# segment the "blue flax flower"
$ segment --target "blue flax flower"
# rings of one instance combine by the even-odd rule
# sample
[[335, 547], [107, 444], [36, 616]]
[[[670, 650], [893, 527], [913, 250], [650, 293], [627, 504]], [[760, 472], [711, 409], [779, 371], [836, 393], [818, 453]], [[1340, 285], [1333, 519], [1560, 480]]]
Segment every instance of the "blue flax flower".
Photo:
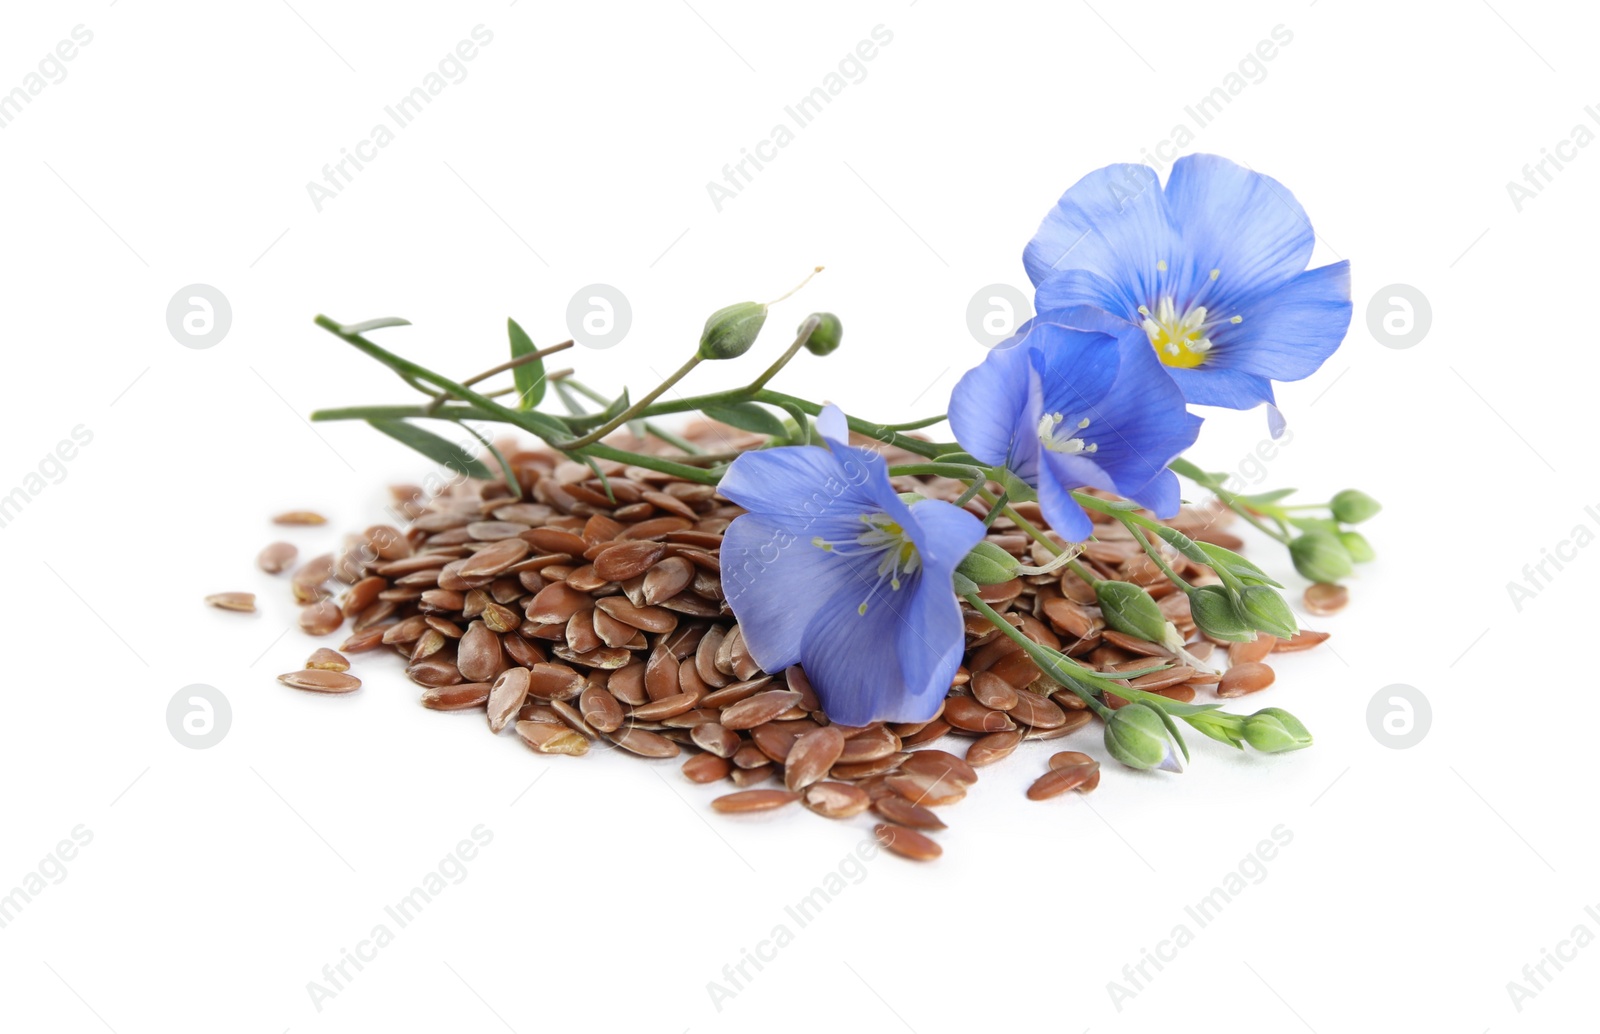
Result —
[[1036, 491], [1045, 520], [1068, 541], [1083, 541], [1092, 533], [1091, 519], [1070, 495], [1073, 489], [1092, 487], [1110, 491], [1170, 518], [1180, 505], [1179, 482], [1166, 465], [1196, 440], [1201, 420], [1186, 411], [1181, 391], [1163, 372], [1141, 329], [1089, 307], [1037, 316], [960, 380], [952, 396], [948, 419], [962, 448], [982, 463], [1005, 467]]
[[986, 533], [981, 521], [963, 510], [938, 500], [903, 501], [891, 484], [883, 457], [849, 445], [843, 413], [829, 406], [817, 421], [827, 447], [782, 447], [739, 455], [719, 485], [721, 494], [749, 511], [735, 519], [725, 533], [720, 556], [724, 588], [752, 658], [769, 672], [800, 662], [831, 721], [860, 727], [875, 721], [916, 722], [931, 719], [944, 698], [964, 651], [964, 628], [952, 581], [953, 570]]
[[1144, 329], [1153, 350], [1190, 403], [1245, 409], [1274, 401], [1272, 381], [1295, 381], [1311, 375], [1337, 349], [1349, 326], [1351, 310], [1348, 261], [1307, 270], [1314, 243], [1313, 228], [1293, 195], [1277, 181], [1214, 155], [1191, 155], [1176, 161], [1164, 192], [1154, 171], [1144, 165], [1113, 165], [1088, 174], [1064, 194], [1024, 251], [1024, 262], [1036, 289], [1036, 312], [1091, 304]]

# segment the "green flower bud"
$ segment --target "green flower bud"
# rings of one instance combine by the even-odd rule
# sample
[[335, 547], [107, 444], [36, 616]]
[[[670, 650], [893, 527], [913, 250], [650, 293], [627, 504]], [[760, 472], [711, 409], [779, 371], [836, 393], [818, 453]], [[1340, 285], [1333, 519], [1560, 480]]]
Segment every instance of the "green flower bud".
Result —
[[1335, 583], [1352, 573], [1352, 558], [1337, 536], [1326, 532], [1312, 531], [1298, 536], [1289, 544], [1290, 553], [1297, 571], [1312, 582]]
[[715, 311], [707, 320], [700, 341], [699, 358], [710, 360], [732, 359], [742, 355], [752, 347], [764, 324], [768, 310], [765, 304], [744, 301]]
[[1229, 642], [1249, 642], [1255, 638], [1255, 625], [1245, 615], [1236, 599], [1225, 587], [1218, 585], [1201, 586], [1189, 593], [1191, 614], [1198, 628], [1212, 638]]
[[1165, 636], [1167, 622], [1157, 603], [1144, 588], [1128, 582], [1106, 580], [1098, 583], [1095, 589], [1098, 601], [1107, 625], [1117, 631], [1154, 643], [1163, 643]]
[[979, 585], [1002, 584], [1016, 578], [1020, 561], [1000, 547], [989, 541], [982, 541], [970, 551], [956, 569], [958, 574]]
[[836, 350], [840, 345], [842, 336], [842, 323], [837, 315], [826, 312], [811, 314], [819, 320], [819, 324], [807, 340], [805, 347], [811, 353], [820, 356], [825, 356]]
[[1338, 536], [1341, 543], [1354, 561], [1358, 563], [1366, 563], [1375, 559], [1377, 553], [1365, 537], [1358, 532], [1352, 531], [1343, 531]]
[[1297, 623], [1289, 606], [1277, 591], [1265, 586], [1247, 586], [1240, 595], [1242, 609], [1246, 617], [1256, 630], [1283, 639], [1288, 639], [1299, 632]]
[[1302, 723], [1290, 713], [1279, 708], [1271, 707], [1256, 712], [1245, 719], [1243, 725], [1243, 737], [1253, 748], [1266, 753], [1278, 753], [1301, 749], [1310, 746], [1314, 739]]
[[1369, 519], [1381, 511], [1382, 507], [1380, 503], [1368, 495], [1355, 489], [1347, 489], [1336, 494], [1330, 502], [1330, 508], [1334, 519], [1346, 524], [1357, 524]]
[[1281, 584], [1271, 578], [1255, 564], [1237, 553], [1215, 544], [1202, 542], [1196, 544], [1208, 559], [1204, 562], [1218, 572], [1219, 576], [1225, 579], [1230, 576], [1247, 585], [1259, 584], [1282, 588]]
[[1181, 761], [1159, 714], [1152, 708], [1142, 703], [1133, 703], [1112, 712], [1106, 723], [1105, 744], [1108, 751], [1114, 758], [1125, 765], [1140, 770], [1159, 769], [1169, 771], [1182, 771]]
[[1242, 750], [1244, 745], [1242, 734], [1245, 717], [1225, 712], [1212, 710], [1182, 717], [1190, 726], [1211, 738]]

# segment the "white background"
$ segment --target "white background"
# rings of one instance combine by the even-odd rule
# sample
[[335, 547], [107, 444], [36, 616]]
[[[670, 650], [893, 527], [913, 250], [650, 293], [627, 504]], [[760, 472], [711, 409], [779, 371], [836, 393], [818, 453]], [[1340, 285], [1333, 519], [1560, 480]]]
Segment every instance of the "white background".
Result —
[[[753, 4], [345, 3], [9, 4], [0, 36], [0, 90], [10, 90], [80, 24], [94, 39], [0, 134], [5, 411], [0, 494], [20, 485], [78, 424], [94, 438], [1, 534], [9, 634], [0, 890], [20, 883], [79, 824], [94, 838], [0, 934], [0, 996], [7, 1029], [81, 1031], [543, 1030], [584, 1024], [639, 1031], [1085, 1029], [1564, 1031], [1592, 1028], [1600, 948], [1585, 948], [1517, 1011], [1506, 985], [1593, 917], [1593, 590], [1600, 550], [1583, 551], [1518, 611], [1506, 584], [1600, 515], [1587, 429], [1597, 358], [1591, 309], [1600, 148], [1587, 147], [1518, 211], [1505, 186], [1590, 119], [1594, 19], [1570, 4], [1370, 3]], [[603, 281], [627, 294], [634, 326], [621, 346], [571, 355], [598, 387], [643, 389], [687, 355], [712, 308], [778, 295], [818, 262], [828, 271], [776, 312], [756, 355], [696, 374], [695, 390], [740, 383], [768, 362], [806, 311], [832, 309], [847, 327], [840, 353], [796, 361], [781, 384], [885, 421], [939, 412], [956, 378], [985, 354], [967, 332], [966, 305], [987, 284], [1026, 286], [1019, 252], [1058, 193], [1095, 166], [1141, 159], [1280, 24], [1293, 38], [1184, 150], [1226, 154], [1290, 185], [1318, 227], [1317, 262], [1352, 261], [1356, 313], [1347, 343], [1316, 376], [1279, 392], [1294, 434], [1263, 481], [1320, 497], [1355, 484], [1387, 503], [1367, 530], [1382, 559], [1362, 570], [1327, 649], [1284, 659], [1277, 686], [1251, 702], [1291, 707], [1316, 731], [1315, 749], [1281, 757], [1237, 756], [1203, 740], [1187, 775], [1153, 778], [1110, 767], [1094, 795], [1032, 804], [1020, 795], [1061, 743], [1029, 745], [946, 812], [945, 858], [923, 867], [880, 856], [804, 930], [783, 912], [838, 867], [870, 827], [788, 811], [757, 820], [718, 818], [670, 762], [539, 757], [473, 719], [425, 712], [395, 662], [363, 658], [359, 694], [324, 700], [275, 683], [309, 653], [285, 586], [253, 568], [275, 510], [313, 506], [334, 518], [326, 531], [293, 536], [309, 555], [379, 518], [387, 482], [420, 478], [426, 465], [363, 426], [308, 426], [317, 406], [406, 401], [406, 387], [310, 322], [402, 314], [416, 327], [382, 332], [385, 344], [462, 377], [501, 359], [508, 314], [545, 345], [563, 339], [573, 291]], [[319, 213], [305, 190], [479, 24], [494, 38], [441, 96]], [[318, 1012], [306, 990], [479, 823], [494, 837], [454, 884]], [[705, 190], [880, 24], [894, 35], [852, 84], [720, 213]], [[218, 746], [194, 751], [167, 731], [167, 701], [190, 683], [215, 685], [232, 704], [232, 729]], [[215, 348], [184, 348], [166, 328], [168, 299], [200, 282], [231, 300], [232, 328]], [[1391, 750], [1368, 729], [1368, 701], [1392, 683], [1417, 687], [1432, 705], [1432, 729], [1416, 747]], [[1429, 299], [1432, 326], [1411, 348], [1383, 347], [1368, 328], [1367, 306], [1398, 282]], [[1185, 913], [1281, 825], [1294, 839], [1214, 922], [1199, 931]], [[1192, 457], [1212, 469], [1238, 469], [1266, 432], [1258, 412], [1213, 414]], [[783, 923], [795, 938], [718, 1012], [705, 986]], [[1183, 923], [1195, 939], [1118, 1011], [1106, 986]], [[259, 615], [223, 614], [199, 602], [222, 589], [260, 592]], [[1252, 555], [1300, 589], [1280, 550], [1253, 541]]]

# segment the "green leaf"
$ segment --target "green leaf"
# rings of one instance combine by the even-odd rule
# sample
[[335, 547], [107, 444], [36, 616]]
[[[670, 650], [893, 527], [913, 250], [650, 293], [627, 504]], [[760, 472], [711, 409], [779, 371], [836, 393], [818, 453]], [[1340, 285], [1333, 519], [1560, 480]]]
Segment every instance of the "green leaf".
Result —
[[594, 458], [584, 455], [583, 460], [600, 481], [609, 500], [615, 505], [616, 500], [609, 480]]
[[624, 389], [621, 395], [608, 404], [602, 412], [571, 416], [567, 422], [581, 434], [604, 425], [627, 410], [630, 404], [628, 390]]
[[996, 467], [988, 470], [989, 477], [1000, 485], [1011, 502], [1036, 500], [1037, 496], [1033, 488], [1019, 478], [1006, 467]]
[[1225, 705], [1220, 703], [1202, 704], [1186, 704], [1158, 694], [1136, 689], [1132, 687], [1112, 686], [1106, 690], [1127, 700], [1147, 703], [1159, 711], [1178, 717], [1186, 717], [1220, 709]]
[[787, 430], [783, 422], [768, 410], [754, 403], [746, 402], [736, 402], [728, 405], [704, 408], [703, 412], [709, 418], [743, 430], [772, 437], [787, 437]]
[[400, 317], [383, 317], [360, 322], [355, 324], [340, 325], [340, 333], [347, 335], [362, 335], [373, 330], [397, 326], [407, 326], [411, 325], [410, 321]]
[[[519, 408], [523, 410], [532, 410], [544, 398], [546, 387], [545, 371], [542, 359], [534, 359], [513, 368], [514, 381], [518, 392]], [[515, 320], [508, 318], [507, 323], [511, 355], [514, 360], [538, 351], [531, 339]]]
[[1210, 567], [1213, 558], [1195, 541], [1177, 530], [1161, 524], [1157, 529], [1157, 535], [1188, 559]]
[[1235, 501], [1253, 508], [1259, 508], [1269, 506], [1293, 494], [1297, 490], [1292, 488], [1284, 488], [1257, 494], [1237, 497]]
[[[779, 405], [789, 413], [794, 422], [794, 432], [790, 439], [796, 444], [808, 445], [813, 443], [814, 437], [808, 415], [796, 404], [789, 402], [784, 402]], [[789, 434], [789, 429], [786, 425], [784, 433]]]
[[1191, 726], [1210, 738], [1234, 747], [1242, 751], [1244, 747], [1244, 742], [1242, 737], [1235, 729], [1233, 724], [1208, 721], [1203, 717], [1190, 717], [1185, 719]]
[[493, 480], [495, 476], [484, 464], [452, 442], [404, 420], [375, 419], [367, 421], [372, 427], [406, 445], [443, 466], [461, 475], [486, 480]]
[[1322, 531], [1337, 536], [1342, 529], [1337, 521], [1325, 518], [1307, 517], [1290, 517], [1289, 523], [1303, 531]]
[[1166, 710], [1157, 708], [1157, 712], [1169, 733], [1180, 748], [1186, 762], [1190, 761], [1189, 751], [1183, 738], [1172, 716]]
[[480, 442], [488, 453], [496, 460], [502, 471], [502, 479], [511, 491], [513, 499], [521, 501], [523, 494], [520, 484], [510, 464], [500, 450], [494, 445], [492, 441], [474, 428], [463, 422], [457, 421], [457, 425], [470, 434]]

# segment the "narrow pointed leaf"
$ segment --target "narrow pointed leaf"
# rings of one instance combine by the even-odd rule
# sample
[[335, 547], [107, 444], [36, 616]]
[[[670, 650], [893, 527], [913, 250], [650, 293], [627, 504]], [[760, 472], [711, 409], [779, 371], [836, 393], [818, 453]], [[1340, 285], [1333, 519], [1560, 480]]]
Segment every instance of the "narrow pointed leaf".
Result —
[[374, 330], [390, 327], [411, 325], [409, 320], [397, 317], [381, 317], [353, 324], [341, 325], [341, 333], [359, 335]]
[[457, 445], [431, 432], [403, 420], [376, 419], [367, 421], [372, 427], [406, 445], [450, 470], [468, 477], [491, 480], [496, 477], [484, 464]]
[[[513, 368], [514, 381], [518, 392], [519, 408], [523, 410], [532, 410], [544, 398], [546, 387], [545, 371], [542, 359], [534, 359]], [[515, 320], [507, 318], [511, 355], [513, 359], [536, 353], [537, 349], [531, 339]]]
[[710, 407], [702, 410], [707, 417], [740, 429], [773, 437], [786, 437], [787, 430], [782, 421], [769, 411], [754, 403], [740, 402], [724, 406]]

